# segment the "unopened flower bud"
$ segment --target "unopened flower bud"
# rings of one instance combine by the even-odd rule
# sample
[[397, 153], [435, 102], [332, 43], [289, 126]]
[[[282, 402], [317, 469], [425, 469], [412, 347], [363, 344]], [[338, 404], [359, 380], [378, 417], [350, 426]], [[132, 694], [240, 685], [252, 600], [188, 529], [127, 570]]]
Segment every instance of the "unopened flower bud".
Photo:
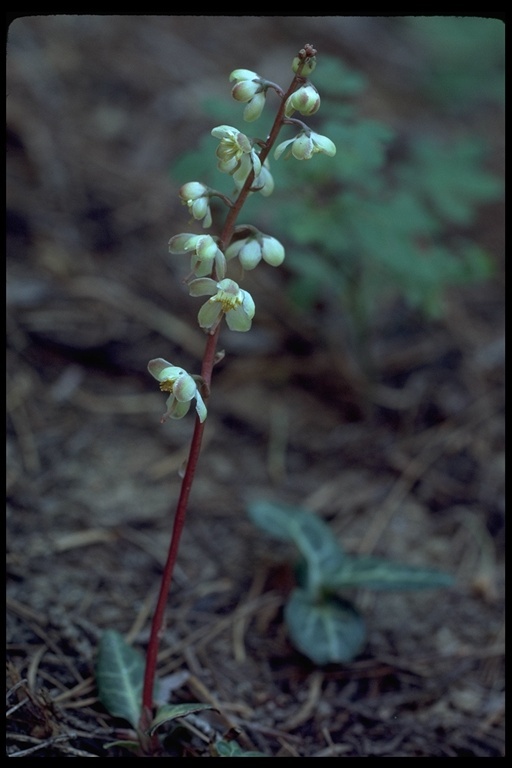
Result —
[[301, 75], [307, 76], [313, 72], [316, 66], [316, 59], [314, 56], [308, 58], [294, 57], [292, 64], [292, 69], [296, 74], [299, 70], [300, 64], [305, 60], [304, 66], [303, 66], [301, 71]]
[[308, 84], [301, 87], [296, 91], [287, 99], [285, 107], [285, 116], [290, 117], [296, 109], [302, 115], [310, 116], [317, 112], [320, 106], [320, 97], [316, 88], [312, 84]]

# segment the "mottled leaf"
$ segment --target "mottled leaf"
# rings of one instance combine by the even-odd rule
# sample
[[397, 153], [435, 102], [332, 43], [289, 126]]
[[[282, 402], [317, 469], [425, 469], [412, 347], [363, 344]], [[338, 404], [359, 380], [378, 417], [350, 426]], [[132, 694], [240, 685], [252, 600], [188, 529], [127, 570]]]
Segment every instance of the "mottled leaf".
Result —
[[181, 703], [176, 705], [166, 704], [159, 708], [148, 732], [151, 736], [162, 725], [170, 721], [180, 717], [184, 717], [189, 714], [208, 709], [211, 710], [216, 708], [204, 703]]
[[101, 702], [112, 716], [125, 718], [134, 728], [138, 725], [141, 709], [144, 668], [144, 658], [137, 650], [127, 644], [122, 635], [114, 630], [106, 630], [100, 641], [96, 669], [96, 676], [99, 698]]
[[331, 587], [339, 589], [351, 586], [358, 586], [376, 590], [410, 590], [427, 589], [450, 586], [453, 582], [453, 578], [450, 574], [434, 569], [408, 565], [369, 556], [347, 556], [338, 571], [332, 575]]
[[296, 648], [317, 664], [340, 663], [350, 663], [363, 648], [366, 638], [366, 629], [363, 620], [349, 602], [332, 596], [319, 601], [313, 600], [305, 590], [296, 589], [285, 607], [285, 616], [291, 639]]

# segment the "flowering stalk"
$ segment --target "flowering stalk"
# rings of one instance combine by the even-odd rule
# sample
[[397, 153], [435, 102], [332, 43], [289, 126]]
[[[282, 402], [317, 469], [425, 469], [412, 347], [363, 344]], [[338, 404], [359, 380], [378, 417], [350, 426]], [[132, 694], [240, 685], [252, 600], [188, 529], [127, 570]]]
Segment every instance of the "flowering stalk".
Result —
[[[226, 276], [227, 262], [237, 256], [245, 269], [253, 269], [261, 259], [276, 267], [284, 260], [284, 248], [275, 238], [261, 233], [253, 226], [234, 227], [248, 195], [259, 190], [264, 195], [272, 193], [273, 185], [267, 159], [282, 126], [295, 122], [289, 117], [295, 109], [308, 116], [318, 109], [321, 102], [315, 88], [304, 77], [314, 71], [316, 50], [307, 44], [293, 61], [294, 76], [286, 92], [248, 69], [235, 70], [231, 75], [233, 99], [247, 103], [244, 114], [245, 119], [251, 122], [259, 117], [264, 106], [267, 90], [273, 89], [281, 100], [273, 125], [266, 140], [252, 140], [232, 126], [220, 126], [212, 130], [212, 135], [221, 140], [217, 149], [218, 169], [232, 175], [238, 194], [233, 202], [198, 182], [189, 182], [180, 189], [180, 196], [196, 220], [202, 220], [205, 228], [211, 226], [210, 197], [219, 196], [229, 207], [220, 236], [184, 234], [172, 237], [169, 245], [171, 253], [190, 253], [193, 278], [188, 281], [191, 296], [211, 296], [199, 310], [198, 322], [207, 335], [200, 376], [191, 376], [182, 369], [160, 358], [149, 362], [149, 371], [160, 383], [162, 391], [168, 392], [167, 410], [162, 419], [183, 417], [195, 398], [197, 413], [187, 462], [177, 503], [169, 552], [164, 568], [147, 650], [140, 729], [141, 734], [147, 731], [152, 718], [154, 684], [159, 643], [163, 630], [165, 609], [185, 520], [187, 505], [200, 453], [207, 410], [203, 399], [208, 400], [214, 366], [217, 360], [217, 344], [223, 318], [232, 331], [249, 331], [255, 310], [252, 297]], [[300, 159], [308, 159], [317, 151], [334, 154], [329, 145], [313, 146], [316, 134], [311, 133], [311, 143]], [[301, 122], [302, 132], [310, 131]], [[156, 749], [154, 738], [149, 748]]]

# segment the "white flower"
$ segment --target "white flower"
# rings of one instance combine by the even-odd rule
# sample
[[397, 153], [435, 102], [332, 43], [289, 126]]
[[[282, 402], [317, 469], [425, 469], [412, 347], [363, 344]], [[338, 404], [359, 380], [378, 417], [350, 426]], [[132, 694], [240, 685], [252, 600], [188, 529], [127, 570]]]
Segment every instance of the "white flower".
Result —
[[200, 327], [209, 332], [213, 332], [224, 315], [228, 326], [231, 330], [244, 332], [250, 329], [255, 312], [255, 304], [250, 294], [240, 288], [236, 282], [230, 279], [223, 279], [219, 283], [209, 278], [199, 278], [189, 283], [189, 291], [191, 296], [201, 296], [208, 295], [212, 297], [199, 309], [198, 320]]
[[212, 218], [209, 200], [208, 187], [198, 182], [188, 182], [181, 187], [179, 191], [179, 195], [183, 203], [187, 205], [194, 219], [198, 221], [203, 220], [203, 227], [208, 229], [212, 224]]
[[251, 122], [259, 118], [264, 107], [266, 95], [266, 88], [263, 80], [254, 71], [243, 69], [237, 69], [232, 72], [230, 76], [230, 81], [235, 83], [232, 89], [232, 95], [235, 100], [248, 103], [244, 110], [243, 117], [247, 122]]
[[201, 422], [205, 421], [207, 414], [207, 410], [194, 378], [183, 369], [172, 365], [163, 358], [152, 359], [148, 364], [148, 369], [150, 373], [160, 384], [161, 391], [170, 393], [166, 403], [167, 409], [162, 418], [162, 423], [168, 418], [179, 419], [186, 415], [189, 410], [191, 402], [195, 397], [196, 403], [196, 411]]
[[252, 143], [248, 137], [237, 129], [231, 126], [225, 125], [215, 127], [211, 132], [211, 135], [221, 140], [217, 148], [216, 153], [219, 161], [217, 167], [223, 172], [233, 174], [242, 169], [246, 177], [253, 168], [256, 178], [261, 170], [261, 162], [257, 153], [252, 147]]
[[298, 160], [310, 159], [316, 153], [321, 152], [333, 157], [336, 153], [336, 146], [328, 137], [318, 134], [312, 131], [301, 131], [296, 137], [283, 142], [276, 147], [274, 155], [275, 159], [279, 158], [287, 147], [291, 145], [291, 154]]
[[216, 275], [221, 278], [225, 276], [226, 263], [224, 255], [217, 245], [213, 237], [209, 235], [198, 235], [190, 233], [182, 233], [171, 238], [169, 242], [169, 251], [174, 254], [181, 254], [191, 252], [191, 269], [196, 276], [201, 277], [211, 274], [215, 266]]
[[225, 256], [227, 261], [234, 258], [238, 257], [243, 268], [248, 271], [254, 269], [262, 259], [272, 266], [278, 266], [283, 262], [285, 255], [284, 246], [275, 238], [267, 235], [258, 234], [237, 240], [230, 244], [226, 250]]

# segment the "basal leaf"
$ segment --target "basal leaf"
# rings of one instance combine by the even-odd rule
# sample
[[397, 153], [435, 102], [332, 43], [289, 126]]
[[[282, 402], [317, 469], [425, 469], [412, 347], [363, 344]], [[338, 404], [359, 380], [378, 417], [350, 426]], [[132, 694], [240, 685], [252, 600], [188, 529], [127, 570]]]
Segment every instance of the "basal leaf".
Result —
[[189, 714], [208, 709], [211, 710], [215, 708], [208, 704], [202, 703], [181, 703], [176, 705], [166, 704], [159, 708], [148, 732], [149, 735], [153, 735], [156, 730], [162, 725], [170, 721], [180, 717], [184, 717]]
[[140, 717], [144, 668], [144, 658], [137, 650], [127, 644], [122, 635], [114, 630], [106, 630], [100, 641], [96, 669], [96, 676], [99, 698], [101, 702], [112, 716], [125, 718], [133, 727], [137, 726]]
[[248, 513], [251, 520], [263, 530], [274, 538], [285, 541], [294, 542], [294, 523], [293, 516], [302, 514], [302, 509], [289, 506], [279, 505], [266, 501], [253, 501], [248, 506]]
[[117, 741], [110, 742], [102, 745], [104, 749], [108, 749], [114, 747], [121, 747], [130, 750], [137, 753], [140, 749], [140, 744], [138, 741], [128, 740], [115, 740]]
[[453, 582], [453, 577], [449, 574], [438, 570], [397, 563], [369, 556], [360, 556], [356, 557], [346, 556], [339, 570], [332, 576], [331, 587], [338, 589], [346, 587], [358, 586], [376, 590], [412, 590], [438, 588], [450, 586]]
[[362, 649], [366, 639], [366, 630], [363, 620], [350, 603], [339, 598], [332, 597], [319, 601], [314, 601], [305, 590], [296, 589], [285, 607], [285, 618], [292, 641], [296, 648], [317, 664], [340, 663], [347, 663], [353, 660]]
[[313, 513], [303, 508], [273, 503], [266, 501], [259, 501], [249, 504], [249, 515], [253, 521], [268, 533], [276, 538], [293, 542], [296, 546], [306, 562], [306, 581], [308, 590], [313, 594], [318, 594], [322, 587], [329, 584], [331, 578], [331, 574], [339, 569], [344, 559], [343, 551], [326, 523]]

